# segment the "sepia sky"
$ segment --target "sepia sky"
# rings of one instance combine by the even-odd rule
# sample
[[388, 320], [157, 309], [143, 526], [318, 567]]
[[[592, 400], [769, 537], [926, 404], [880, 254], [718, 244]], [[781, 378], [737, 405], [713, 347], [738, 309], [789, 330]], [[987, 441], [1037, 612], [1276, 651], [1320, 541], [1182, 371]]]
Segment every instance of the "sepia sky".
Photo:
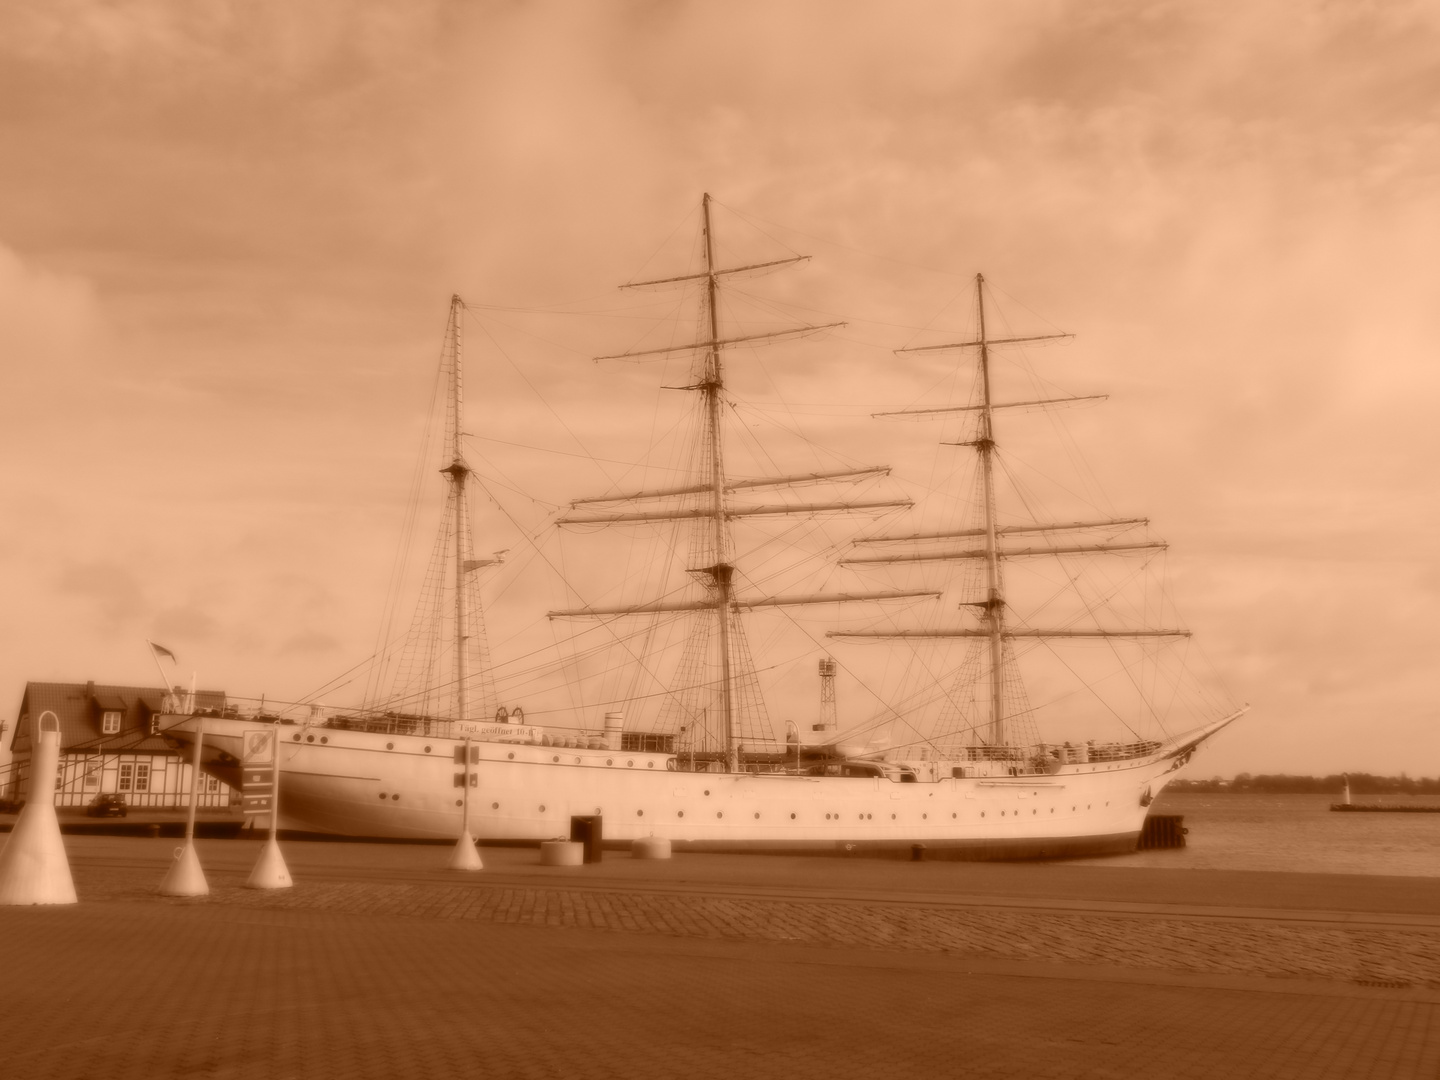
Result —
[[[1035, 327], [1076, 332], [1076, 343], [1043, 358], [1066, 388], [1113, 397], [1084, 420], [1091, 461], [1118, 507], [1145, 512], [1170, 544], [1175, 597], [1213, 666], [1252, 711], [1195, 761], [1189, 775], [1343, 770], [1440, 774], [1438, 470], [1440, 463], [1440, 13], [1429, 3], [1268, 0], [1209, 2], [452, 2], [23, 0], [0, 9], [0, 714], [12, 724], [27, 678], [153, 684], [147, 636], [177, 652], [185, 677], [244, 696], [298, 697], [360, 661], [372, 650], [451, 292], [492, 313], [497, 357], [472, 333], [471, 405], [501, 440], [555, 447], [567, 432], [599, 447], [636, 373], [599, 370], [587, 357], [628, 347], [627, 332], [494, 309], [552, 307], [603, 295], [628, 277], [684, 271], [655, 253], [692, 234], [700, 192], [715, 194], [739, 253], [815, 255], [787, 296], [818, 320], [855, 319], [836, 347], [907, 345], [920, 327], [964, 327], [971, 277], [981, 270]], [[831, 389], [867, 404], [909, 405], [861, 365], [837, 361]], [[530, 466], [554, 503], [572, 494], [569, 458]], [[831, 437], [863, 459], [866, 439], [850, 424]], [[548, 407], [529, 394], [526, 379], [553, 387]]]

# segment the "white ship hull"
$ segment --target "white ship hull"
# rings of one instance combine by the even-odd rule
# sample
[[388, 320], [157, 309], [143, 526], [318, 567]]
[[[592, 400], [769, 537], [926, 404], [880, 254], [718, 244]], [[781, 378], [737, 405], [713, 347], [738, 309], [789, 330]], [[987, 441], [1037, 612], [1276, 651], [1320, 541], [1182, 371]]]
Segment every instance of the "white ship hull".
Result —
[[[1046, 775], [951, 778], [903, 783], [882, 777], [835, 777], [771, 773], [674, 771], [674, 755], [494, 742], [472, 743], [479, 753], [470, 790], [470, 829], [480, 842], [525, 844], [568, 835], [573, 815], [601, 815], [605, 843], [620, 846], [648, 836], [669, 839], [677, 850], [905, 854], [921, 843], [927, 857], [985, 859], [1056, 857], [1133, 851], [1150, 803], [1194, 749], [1226, 720], [1187, 739], [1167, 744], [1150, 755], [1119, 761], [1066, 765]], [[464, 811], [458, 739], [283, 725], [280, 729], [280, 826], [297, 831], [382, 839], [447, 840], [460, 836]], [[207, 718], [203, 758], [206, 770], [237, 786], [242, 732], [262, 726], [242, 720]], [[181, 746], [192, 743], [194, 720], [168, 716], [166, 735]]]

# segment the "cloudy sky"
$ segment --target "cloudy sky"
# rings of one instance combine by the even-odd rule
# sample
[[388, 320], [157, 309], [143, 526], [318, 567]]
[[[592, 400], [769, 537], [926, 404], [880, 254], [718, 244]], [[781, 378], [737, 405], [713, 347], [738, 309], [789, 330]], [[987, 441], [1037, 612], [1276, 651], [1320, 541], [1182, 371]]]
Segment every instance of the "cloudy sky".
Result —
[[[738, 255], [802, 250], [817, 257], [786, 297], [818, 318], [852, 318], [841, 345], [903, 346], [923, 327], [963, 327], [967, 284], [977, 270], [1015, 299], [1014, 312], [1078, 334], [1061, 356], [1064, 387], [1114, 396], [1085, 420], [1091, 460], [1118, 507], [1145, 511], [1171, 544], [1176, 599], [1233, 696], [1254, 709], [1196, 763], [1195, 774], [1343, 769], [1440, 774], [1437, 507], [1440, 177], [1440, 18], [1432, 4], [1289, 0], [1226, 2], [424, 3], [21, 0], [0, 10], [0, 466], [0, 710], [12, 724], [27, 678], [152, 683], [145, 637], [167, 644], [203, 683], [243, 695], [302, 696], [371, 651], [452, 291], [478, 306], [471, 350], [494, 372], [470, 383], [500, 442], [600, 441], [633, 372], [602, 371], [586, 359], [640, 333], [502, 309], [571, 308], [644, 271], [662, 275], [667, 236], [691, 237], [700, 192], [718, 197]], [[836, 361], [839, 396], [906, 406], [917, 392], [875, 388], [855, 363]], [[571, 458], [528, 468], [558, 503]], [[525, 380], [554, 387], [542, 407]]]

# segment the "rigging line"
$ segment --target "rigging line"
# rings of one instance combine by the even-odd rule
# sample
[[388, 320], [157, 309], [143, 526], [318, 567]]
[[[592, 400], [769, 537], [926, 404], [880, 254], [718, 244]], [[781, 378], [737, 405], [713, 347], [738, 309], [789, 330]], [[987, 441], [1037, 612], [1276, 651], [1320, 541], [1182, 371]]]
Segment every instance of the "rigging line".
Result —
[[1050, 320], [1004, 290], [995, 285], [988, 277], [985, 282], [993, 293], [999, 293], [1031, 314], [1045, 323], [1052, 329], [1062, 333], [1067, 333]]
[[[551, 415], [560, 423], [562, 428], [589, 457], [591, 461], [598, 464], [598, 460], [585, 445], [583, 440], [575, 433], [534, 384], [526, 374], [491, 333], [484, 322], [476, 318], [474, 321], [515, 373], [519, 375], [535, 396]], [[599, 471], [613, 482], [602, 466]], [[469, 311], [462, 303], [462, 311]]]
[[[938, 274], [947, 277], [958, 277], [971, 280], [971, 275], [958, 273], [951, 271], [895, 258], [842, 243], [773, 222], [758, 215], [747, 215], [729, 206], [725, 206], [730, 212], [752, 224], [756, 221], [761, 221], [773, 227], [837, 249], [850, 251], [868, 257], [910, 268]], [[788, 248], [787, 244], [778, 238], [772, 237], [778, 243]]]
[[[376, 643], [374, 655], [384, 655], [383, 644], [392, 634], [406, 567], [413, 547], [419, 514], [420, 496], [424, 486], [423, 481], [433, 439], [438, 400], [443, 382], [446, 341], [449, 329], [449, 315], [447, 311], [445, 329], [442, 333], [440, 361], [436, 366], [430, 401], [422, 434], [420, 454], [417, 458], [401, 526], [400, 540], [387, 582], [380, 620], [376, 628]], [[385, 678], [385, 667], [377, 667], [373, 672], [374, 682], [367, 681], [366, 693], [379, 694]]]
[[[670, 232], [640, 265], [636, 273], [629, 280], [634, 281], [655, 259], [663, 249], [669, 245], [679, 231], [688, 224], [694, 229], [693, 221], [700, 215], [700, 210], [692, 209], [682, 216]], [[694, 243], [692, 239], [691, 261], [693, 262], [694, 250]], [[625, 288], [622, 284], [619, 288]]]
[[[743, 296], [760, 306], [769, 308], [774, 315], [791, 316], [793, 312], [807, 312], [844, 320], [851, 325], [880, 326], [906, 330], [923, 331], [937, 328], [894, 322], [835, 311], [831, 309], [773, 299], [732, 285], [729, 292]], [[938, 327], [937, 332], [954, 333], [964, 333], [963, 330], [947, 330]], [[837, 333], [835, 337], [844, 339], [845, 335]]]
[[[614, 314], [610, 311], [580, 306], [606, 300], [614, 306], [614, 293], [607, 293], [572, 301], [558, 302], [554, 305], [538, 306], [503, 305], [479, 303], [467, 303], [468, 306], [480, 311], [494, 311], [521, 314], [589, 316], [604, 318], [638, 318], [627, 314]], [[660, 301], [653, 299], [645, 299], [633, 303], [623, 304], [613, 308], [619, 312], [637, 311], [669, 305], [670, 301]]]

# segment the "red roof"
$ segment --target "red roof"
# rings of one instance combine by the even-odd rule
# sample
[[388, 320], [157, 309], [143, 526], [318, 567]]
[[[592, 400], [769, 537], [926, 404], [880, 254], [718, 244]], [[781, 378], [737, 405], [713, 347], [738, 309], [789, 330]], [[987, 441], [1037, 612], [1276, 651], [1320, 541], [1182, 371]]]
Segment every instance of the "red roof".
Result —
[[[150, 718], [162, 709], [163, 689], [108, 685], [28, 682], [11, 746], [16, 756], [30, 753], [34, 719], [47, 710], [55, 713], [60, 722], [62, 752], [110, 752], [166, 753], [170, 750], [161, 737], [150, 734]], [[197, 692], [197, 703], [224, 708], [225, 695], [223, 691]], [[104, 713], [121, 712], [120, 730], [113, 734], [105, 734], [102, 727]]]

